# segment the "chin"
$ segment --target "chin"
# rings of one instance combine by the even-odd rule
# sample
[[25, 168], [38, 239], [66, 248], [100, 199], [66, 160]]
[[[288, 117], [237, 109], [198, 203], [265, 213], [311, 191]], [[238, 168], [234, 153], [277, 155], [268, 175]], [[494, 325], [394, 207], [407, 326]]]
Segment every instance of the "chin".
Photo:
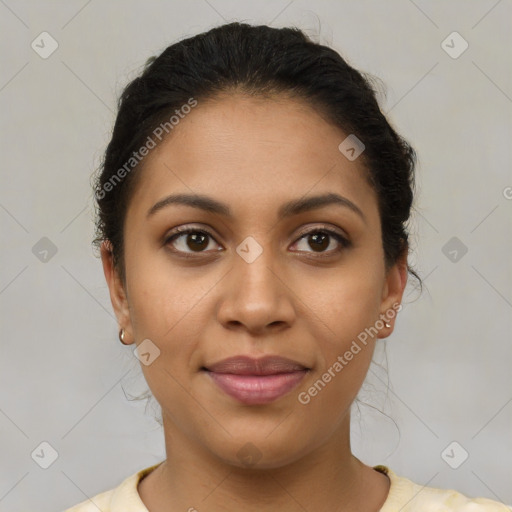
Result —
[[308, 452], [307, 447], [298, 445], [297, 440], [284, 432], [279, 435], [260, 431], [259, 435], [237, 436], [216, 444], [216, 446], [209, 446], [212, 453], [226, 464], [240, 468], [244, 468], [249, 470], [276, 469], [292, 463], [298, 460]]

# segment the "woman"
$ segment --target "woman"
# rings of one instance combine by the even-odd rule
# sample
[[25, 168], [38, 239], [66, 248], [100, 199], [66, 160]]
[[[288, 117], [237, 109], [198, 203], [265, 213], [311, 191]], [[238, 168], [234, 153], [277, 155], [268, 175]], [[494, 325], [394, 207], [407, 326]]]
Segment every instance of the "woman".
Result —
[[351, 511], [508, 510], [503, 504], [483, 498], [471, 499], [455, 491], [421, 487], [384, 466], [368, 467], [350, 452], [350, 407], [364, 381], [377, 340], [392, 334], [409, 272], [407, 223], [412, 205], [415, 151], [393, 130], [381, 112], [369, 81], [331, 49], [312, 42], [300, 30], [230, 23], [170, 46], [125, 89], [96, 190], [99, 214], [97, 239], [111, 299], [120, 327], [120, 342], [135, 347], [149, 388], [161, 406], [167, 457], [163, 462], [132, 475], [118, 487], [72, 508], [68, 511], [250, 511]]

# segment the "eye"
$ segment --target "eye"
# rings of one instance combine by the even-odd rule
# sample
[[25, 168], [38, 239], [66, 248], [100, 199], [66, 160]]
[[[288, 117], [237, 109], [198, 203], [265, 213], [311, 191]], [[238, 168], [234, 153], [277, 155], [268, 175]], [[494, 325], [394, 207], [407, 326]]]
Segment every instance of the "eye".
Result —
[[[174, 233], [166, 239], [165, 244], [174, 246], [174, 251], [178, 253], [183, 253], [186, 255], [196, 252], [197, 253], [205, 252], [210, 244], [209, 239], [214, 240], [214, 237], [208, 231], [196, 228], [186, 227], [184, 228], [177, 228]], [[186, 250], [190, 248], [190, 252]]]
[[[347, 248], [351, 246], [349, 240], [339, 233], [329, 229], [323, 228], [316, 228], [303, 233], [296, 244], [299, 244], [302, 240], [304, 245], [313, 248], [313, 251], [309, 251], [305, 250], [305, 252], [314, 252], [319, 253], [323, 256], [324, 253], [330, 254], [339, 252], [343, 249]], [[338, 248], [332, 248], [333, 240], [338, 244]], [[327, 250], [330, 246], [331, 250]]]
[[[193, 257], [193, 253], [201, 253], [222, 251], [222, 248], [212, 250], [210, 242], [215, 242], [215, 239], [211, 233], [206, 230], [190, 227], [175, 228], [174, 233], [167, 237], [165, 241], [165, 245], [171, 245], [173, 251], [185, 257]], [[296, 245], [303, 241], [304, 245], [308, 244], [314, 251], [309, 251], [307, 249], [300, 249], [299, 252], [308, 252], [319, 253], [320, 257], [329, 256], [351, 246], [350, 241], [338, 232], [329, 229], [317, 227], [301, 234], [300, 239], [294, 244]], [[331, 248], [333, 240], [338, 244], [338, 248]]]

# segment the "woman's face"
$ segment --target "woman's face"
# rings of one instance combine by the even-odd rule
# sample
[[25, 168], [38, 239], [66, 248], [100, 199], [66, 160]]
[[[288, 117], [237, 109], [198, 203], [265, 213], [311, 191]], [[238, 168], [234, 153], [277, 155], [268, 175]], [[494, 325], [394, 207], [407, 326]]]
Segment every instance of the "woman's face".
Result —
[[[129, 205], [125, 225], [125, 255], [126, 289], [115, 275], [109, 254], [103, 249], [102, 256], [114, 306], [126, 340], [142, 344], [142, 368], [150, 389], [161, 406], [166, 432], [231, 464], [243, 466], [250, 454], [260, 467], [275, 467], [295, 460], [325, 445], [339, 434], [348, 435], [349, 408], [361, 386], [368, 369], [377, 337], [389, 337], [394, 323], [389, 314], [391, 328], [382, 327], [382, 316], [400, 302], [406, 279], [405, 260], [385, 271], [377, 197], [367, 182], [360, 158], [351, 161], [337, 148], [349, 134], [328, 123], [305, 103], [285, 98], [262, 100], [235, 95], [201, 103], [174, 127], [171, 136], [145, 157], [141, 178]], [[273, 376], [240, 375], [204, 370], [229, 357], [244, 356], [257, 359], [268, 355], [286, 358], [301, 365], [266, 368]], [[164, 200], [177, 194], [205, 198], [220, 211]], [[339, 200], [330, 202], [309, 203], [314, 197], [339, 196]], [[176, 235], [176, 228], [190, 228], [193, 233]], [[242, 373], [242, 366], [235, 364], [229, 371]], [[376, 325], [381, 329], [365, 331]]]

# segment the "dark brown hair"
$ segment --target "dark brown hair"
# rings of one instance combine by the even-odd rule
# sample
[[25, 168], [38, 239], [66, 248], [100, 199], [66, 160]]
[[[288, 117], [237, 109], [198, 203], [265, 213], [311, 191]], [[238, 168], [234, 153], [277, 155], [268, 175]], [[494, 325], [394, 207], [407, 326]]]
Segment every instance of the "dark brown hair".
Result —
[[[258, 26], [235, 22], [223, 25], [171, 45], [158, 56], [150, 59], [142, 73], [125, 88], [119, 100], [117, 116], [111, 139], [105, 153], [103, 163], [94, 185], [98, 211], [95, 246], [106, 240], [110, 243], [117, 270], [124, 282], [123, 231], [127, 207], [137, 181], [137, 163], [133, 157], [159, 126], [192, 100], [200, 102], [232, 90], [255, 96], [282, 94], [300, 98], [314, 106], [320, 114], [348, 134], [355, 134], [365, 145], [361, 158], [368, 172], [368, 179], [377, 194], [386, 267], [393, 265], [409, 246], [406, 224], [410, 216], [413, 198], [415, 151], [392, 127], [380, 110], [372, 84], [374, 78], [353, 68], [333, 49], [314, 42], [299, 29]], [[422, 281], [410, 267], [409, 272]], [[126, 162], [134, 164], [127, 168]]]

